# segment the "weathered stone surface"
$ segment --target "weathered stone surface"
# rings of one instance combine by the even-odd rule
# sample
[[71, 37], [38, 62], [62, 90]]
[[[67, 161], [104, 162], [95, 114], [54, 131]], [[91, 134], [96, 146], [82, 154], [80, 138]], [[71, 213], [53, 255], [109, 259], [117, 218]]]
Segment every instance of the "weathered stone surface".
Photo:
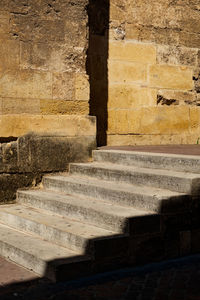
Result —
[[49, 72], [43, 72], [31, 70], [15, 70], [13, 71], [1, 72], [0, 77], [0, 96], [10, 98], [40, 98], [38, 99], [52, 98], [52, 74]]
[[89, 113], [89, 106], [88, 102], [84, 101], [74, 101], [54, 100], [40, 100], [40, 113], [43, 114], [58, 114], [79, 115], [88, 115]]
[[0, 7], [0, 38], [3, 39], [9, 38], [9, 13], [5, 11], [5, 7], [2, 11]]
[[67, 169], [69, 162], [80, 161], [87, 161], [91, 155], [92, 150], [95, 148], [95, 138], [91, 136], [79, 137], [65, 137], [51, 136], [47, 137], [30, 134], [29, 135], [19, 138], [18, 143], [18, 164], [20, 172], [50, 172], [63, 171]]
[[35, 186], [41, 179], [41, 175], [31, 173], [19, 174], [7, 174], [3, 173], [5, 174], [0, 174], [0, 184], [1, 188], [0, 193], [0, 202], [3, 203], [8, 202], [12, 202], [15, 200], [16, 196], [16, 192], [18, 188], [33, 186]]
[[149, 83], [151, 87], [166, 88], [173, 89], [188, 90], [192, 90], [194, 86], [193, 79], [192, 81], [193, 74], [192, 69], [185, 67], [174, 66], [164, 65], [151, 65], [149, 69]]
[[13, 142], [0, 144], [0, 184], [1, 188], [0, 195], [0, 203], [3, 202], [3, 203], [13, 201], [15, 198], [16, 190], [21, 187], [34, 186], [41, 180], [42, 173], [62, 171], [67, 170], [70, 162], [87, 161], [91, 156], [92, 151], [96, 146], [96, 140], [95, 135], [79, 136], [75, 137], [63, 136], [45, 136], [34, 134], [29, 134], [19, 138], [18, 140]]
[[40, 100], [36, 99], [9, 98], [0, 98], [0, 113], [3, 114], [20, 114], [24, 113], [31, 114], [40, 114]]
[[69, 73], [68, 72], [66, 73], [53, 73], [53, 78], [52, 93], [53, 99], [70, 100], [74, 99], [74, 80], [73, 76]]
[[127, 61], [132, 61], [146, 63], [155, 63], [156, 61], [156, 49], [154, 45], [149, 44], [139, 44], [134, 42], [114, 41], [111, 40], [109, 44], [109, 58], [112, 59], [119, 59]]
[[11, 40], [0, 40], [0, 51], [1, 55], [0, 66], [0, 71], [1, 73], [7, 71], [5, 70], [14, 69], [18, 67], [20, 62], [19, 57], [20, 51], [19, 42]]
[[108, 128], [108, 132], [114, 134], [114, 133], [123, 134], [131, 133], [134, 134], [154, 134], [169, 135], [185, 133], [189, 133], [190, 125], [190, 119], [189, 108], [186, 106], [181, 106], [177, 107], [173, 106], [163, 106], [161, 107], [152, 107], [136, 109], [131, 111], [129, 110], [115, 110], [109, 111], [108, 117], [109, 119]]
[[[200, 41], [198, 28], [200, 15], [197, 2], [191, 1], [165, 1], [129, 0], [125, 1], [111, 0], [110, 6], [109, 41], [108, 55], [109, 59], [108, 70], [108, 126], [108, 142], [120, 145], [120, 134], [122, 144], [153, 143], [186, 143], [195, 141], [199, 126], [192, 125], [195, 118], [191, 114], [188, 118], [188, 110], [184, 112], [185, 120], [181, 116], [178, 106], [199, 106], [200, 77], [199, 56]], [[149, 110], [149, 114], [142, 109], [140, 113], [138, 107], [149, 107], [156, 106], [174, 106], [174, 112], [170, 111]], [[134, 89], [124, 84], [137, 81], [138, 89], [134, 96]], [[144, 125], [143, 117], [150, 121], [149, 126]], [[144, 90], [150, 87], [152, 92], [145, 95]], [[146, 65], [147, 69], [142, 71], [141, 65]], [[133, 62], [137, 62], [137, 66], [134, 71]], [[166, 120], [163, 124], [163, 117], [166, 112]], [[149, 119], [154, 119], [153, 125]], [[112, 83], [119, 82], [118, 86]], [[147, 71], [147, 77], [143, 74]], [[131, 136], [135, 133], [139, 136]], [[100, 111], [98, 117], [100, 118]]]
[[147, 65], [141, 63], [125, 61], [117, 60], [110, 60], [108, 64], [108, 77], [109, 83], [117, 81], [118, 82], [124, 82], [122, 83], [138, 81], [139, 82], [146, 82], [147, 80]]
[[75, 98], [76, 100], [89, 101], [90, 97], [90, 90], [89, 83], [89, 79], [87, 75], [78, 73], [78, 74], [75, 75]]
[[160, 105], [198, 105], [198, 101], [197, 96], [195, 92], [190, 92], [178, 91], [161, 89], [159, 90], [158, 91], [157, 104]]
[[199, 130], [198, 132], [190, 134], [177, 134], [161, 134], [163, 135], [157, 134], [129, 134], [108, 134], [107, 139], [107, 144], [110, 145], [120, 146], [125, 145], [165, 145], [170, 144], [174, 145], [179, 144], [196, 144], [198, 139], [199, 139]]
[[60, 136], [95, 136], [96, 132], [96, 118], [91, 116], [65, 115], [44, 115], [15, 114], [11, 115], [0, 115], [0, 136], [5, 137], [13, 136], [14, 137], [18, 137], [28, 133], [33, 132], [47, 136], [51, 135]]
[[157, 63], [165, 64], [180, 65], [196, 66], [197, 62], [197, 55], [198, 49], [189, 48], [185, 47], [177, 47], [165, 45], [158, 45], [157, 48]]
[[[87, 10], [88, 0], [79, 0], [74, 3], [62, 0], [56, 1], [45, 1], [25, 0], [21, 1], [9, 0], [0, 2], [0, 51], [1, 55], [0, 68], [0, 96], [1, 100], [0, 109], [0, 113], [5, 114], [15, 114], [26, 113], [33, 114], [40, 113], [40, 100], [52, 100], [71, 101], [75, 100], [82, 101], [89, 101], [89, 84], [86, 78], [86, 54], [88, 47], [88, 24]], [[49, 109], [45, 109], [45, 113], [64, 114], [68, 114], [78, 113], [79, 105], [71, 103], [72, 111], [69, 107], [54, 109], [52, 113], [52, 105]], [[80, 103], [80, 114], [88, 114], [88, 109]], [[77, 79], [79, 71], [81, 73], [82, 81]], [[31, 103], [30, 99], [35, 101]]]
[[157, 102], [157, 90], [143, 87], [136, 85], [132, 84], [116, 83], [111, 83], [109, 87], [108, 102], [108, 109], [126, 109], [130, 110], [130, 109], [134, 110], [135, 108], [142, 107], [156, 106]]

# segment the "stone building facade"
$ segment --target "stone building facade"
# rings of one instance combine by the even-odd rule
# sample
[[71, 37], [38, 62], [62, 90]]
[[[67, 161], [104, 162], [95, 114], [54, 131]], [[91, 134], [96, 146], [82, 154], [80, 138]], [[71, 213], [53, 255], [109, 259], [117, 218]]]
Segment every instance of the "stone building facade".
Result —
[[[46, 132], [54, 134], [56, 132], [73, 135], [77, 118], [87, 123], [88, 119], [85, 115], [93, 115], [97, 117], [98, 144], [120, 145], [125, 144], [169, 144], [196, 143], [199, 137], [199, 93], [200, 37], [199, 33], [200, 1], [178, 0], [154, 0], [150, 1], [142, 0], [78, 0], [74, 1], [64, 0], [25, 0], [21, 1], [3, 0], [0, 4], [0, 70], [1, 74], [0, 81], [0, 137], [18, 137], [30, 131], [42, 133]], [[82, 129], [88, 127], [83, 122]]]
[[129, 144], [179, 144], [196, 143], [200, 135], [200, 81], [199, 77], [200, 71], [200, 1], [180, 0], [168, 1], [160, 0], [110, 0], [110, 19], [108, 65], [108, 100], [107, 104], [108, 112], [108, 144], [116, 145]]
[[37, 184], [44, 173], [66, 170], [70, 161], [86, 161], [91, 155], [91, 151], [96, 145], [96, 132], [95, 117], [89, 116], [89, 78], [86, 71], [86, 66], [88, 46], [88, 0], [49, 0], [1, 0], [0, 5], [0, 187], [0, 201], [11, 201], [15, 196], [16, 188]]

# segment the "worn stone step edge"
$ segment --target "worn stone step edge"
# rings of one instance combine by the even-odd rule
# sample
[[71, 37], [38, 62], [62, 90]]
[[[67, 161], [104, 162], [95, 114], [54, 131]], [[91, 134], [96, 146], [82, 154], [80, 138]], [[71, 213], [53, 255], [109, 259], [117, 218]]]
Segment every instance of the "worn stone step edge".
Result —
[[140, 185], [144, 185], [163, 189], [167, 189], [178, 192], [190, 194], [198, 194], [200, 191], [200, 174], [195, 174], [183, 172], [177, 172], [169, 170], [152, 169], [136, 167], [132, 166], [131, 167], [119, 165], [108, 163], [96, 163], [76, 163], [70, 164], [70, 174], [82, 176], [89, 176], [89, 177], [118, 182], [123, 182], [131, 184]]
[[68, 268], [72, 268], [69, 266], [81, 262], [89, 262], [92, 260], [87, 256], [76, 254], [76, 253], [59, 246], [40, 239], [16, 230], [7, 226], [3, 224], [0, 224], [0, 255], [28, 269], [33, 271], [41, 276], [45, 276], [52, 280], [56, 280], [56, 277], [61, 275], [57, 274], [60, 267], [62, 267], [68, 264]]
[[138, 186], [130, 184], [126, 184], [122, 182], [118, 183], [114, 182], [109, 182], [104, 180], [98, 179], [94, 179], [82, 176], [71, 176], [66, 173], [62, 175], [56, 175], [44, 176], [43, 181], [43, 185], [45, 189], [62, 192], [65, 193], [83, 195], [101, 200], [105, 200], [113, 203], [126, 206], [130, 206], [141, 209], [148, 210], [160, 213], [183, 211], [187, 210], [191, 205], [191, 200], [189, 196], [185, 194], [162, 189], [143, 186]]
[[159, 153], [139, 152], [135, 151], [110, 150], [93, 150], [93, 157], [94, 161], [99, 162], [107, 162], [130, 166], [131, 165], [140, 167], [160, 169], [165, 169], [184, 172], [200, 173], [200, 157], [196, 156], [186, 155], [171, 154]]
[[[136, 234], [136, 230], [140, 235], [140, 230], [149, 232], [149, 230], [160, 231], [160, 216], [154, 213], [127, 207], [116, 205], [102, 201], [74, 196], [58, 193], [52, 191], [38, 190], [18, 191], [17, 196], [17, 201], [25, 205], [50, 211], [63, 216], [66, 216], [73, 219], [82, 221], [104, 229], [114, 231], [117, 233], [123, 233], [127, 232]], [[152, 229], [151, 224], [154, 224]], [[155, 224], [156, 230], [154, 227]]]
[[[120, 239], [122, 242], [124, 235], [116, 234], [116, 232], [113, 232], [86, 224], [58, 216], [58, 215], [45, 214], [43, 211], [22, 205], [8, 205], [4, 206], [1, 206], [0, 215], [0, 221], [10, 227], [15, 228], [21, 231], [33, 234], [44, 239], [48, 241], [59, 245], [75, 251], [82, 251], [79, 253], [86, 253], [95, 256], [95, 251], [98, 246], [98, 243], [103, 243], [103, 240], [108, 239]], [[106, 243], [108, 244], [108, 240]], [[106, 255], [106, 251], [104, 254]]]

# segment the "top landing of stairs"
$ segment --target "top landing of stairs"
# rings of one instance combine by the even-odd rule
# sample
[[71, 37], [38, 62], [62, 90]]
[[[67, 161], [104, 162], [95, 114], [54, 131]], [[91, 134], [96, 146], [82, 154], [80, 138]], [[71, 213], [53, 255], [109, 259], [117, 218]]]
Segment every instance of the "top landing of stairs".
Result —
[[108, 146], [100, 147], [97, 149], [102, 150], [112, 150], [131, 151], [141, 152], [160, 153], [170, 154], [185, 155], [196, 156], [200, 156], [200, 145], [198, 144], [188, 144], [186, 145], [146, 145], [136, 146], [132, 145], [128, 146]]

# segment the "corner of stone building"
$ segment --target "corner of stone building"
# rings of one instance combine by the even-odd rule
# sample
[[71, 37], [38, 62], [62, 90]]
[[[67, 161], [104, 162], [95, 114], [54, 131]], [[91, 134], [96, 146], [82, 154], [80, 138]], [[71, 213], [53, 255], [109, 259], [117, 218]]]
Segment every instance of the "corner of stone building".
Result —
[[15, 2], [10, 0], [0, 2], [0, 112], [0, 202], [8, 202], [14, 200], [17, 188], [37, 185], [44, 173], [66, 171], [70, 162], [86, 161], [90, 159], [92, 150], [96, 148], [96, 118], [89, 115], [90, 86], [86, 68], [86, 63], [88, 47], [88, 22], [87, 7], [90, 0], [68, 1], [53, 1], [51, 5], [46, 2], [29, 1]]

